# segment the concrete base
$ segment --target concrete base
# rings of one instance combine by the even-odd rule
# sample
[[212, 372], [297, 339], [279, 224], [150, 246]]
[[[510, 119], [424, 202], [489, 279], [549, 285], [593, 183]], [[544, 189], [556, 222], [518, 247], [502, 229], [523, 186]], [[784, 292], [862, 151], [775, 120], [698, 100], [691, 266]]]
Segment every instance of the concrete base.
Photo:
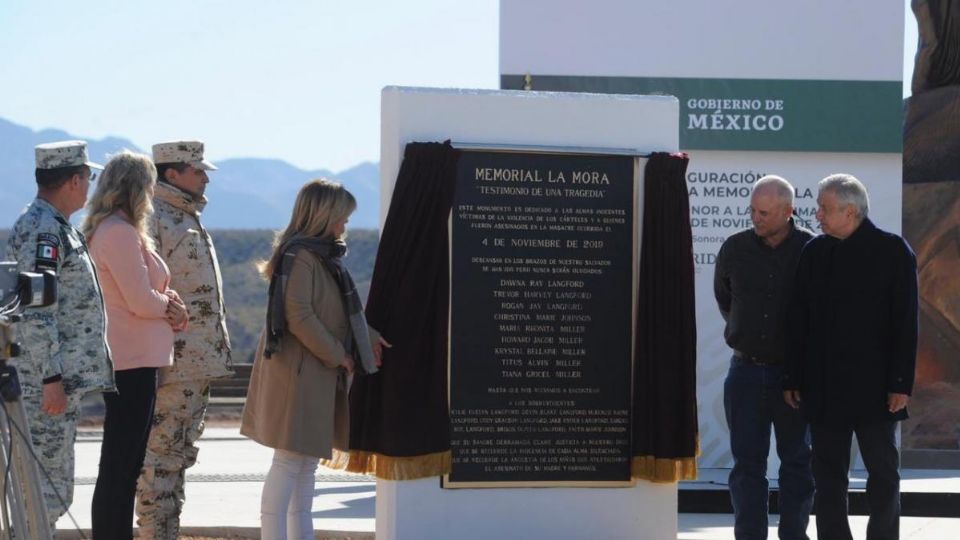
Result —
[[488, 540], [494, 538], [547, 538], [557, 540], [577, 539], [672, 540], [677, 538], [677, 485], [642, 482], [631, 488], [593, 488], [441, 489], [438, 478], [401, 482], [378, 480], [376, 490], [376, 540], [446, 540], [452, 538], [460, 540]]

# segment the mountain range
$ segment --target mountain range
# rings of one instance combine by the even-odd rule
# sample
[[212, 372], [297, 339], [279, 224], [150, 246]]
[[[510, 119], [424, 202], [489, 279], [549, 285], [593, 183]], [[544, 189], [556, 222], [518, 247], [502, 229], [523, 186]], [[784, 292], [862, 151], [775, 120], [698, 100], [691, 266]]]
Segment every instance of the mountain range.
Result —
[[[204, 212], [204, 226], [214, 229], [279, 229], [287, 225], [297, 192], [306, 180], [322, 177], [338, 180], [356, 197], [359, 206], [350, 219], [350, 228], [378, 229], [379, 199], [379, 172], [377, 163], [365, 162], [343, 171], [333, 172], [325, 169], [303, 170], [279, 159], [235, 158], [215, 161], [219, 170], [211, 172], [206, 194], [210, 202]], [[10, 227], [22, 210], [35, 196], [34, 167], [34, 146], [41, 143], [82, 138], [60, 130], [50, 129], [35, 131], [0, 118], [0, 229]], [[108, 155], [124, 148], [144, 152], [129, 140], [114, 136], [101, 139], [87, 139], [90, 159], [103, 165], [108, 159]]]

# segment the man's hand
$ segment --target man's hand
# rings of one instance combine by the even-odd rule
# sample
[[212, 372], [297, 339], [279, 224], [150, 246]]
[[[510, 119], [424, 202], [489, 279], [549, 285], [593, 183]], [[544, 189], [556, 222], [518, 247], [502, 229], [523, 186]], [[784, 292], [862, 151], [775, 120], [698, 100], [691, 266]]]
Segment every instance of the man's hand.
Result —
[[905, 394], [893, 393], [888, 393], [888, 407], [890, 413], [895, 413], [905, 408], [909, 400], [909, 396]]
[[56, 416], [64, 413], [66, 409], [67, 401], [66, 395], [61, 381], [48, 383], [43, 385], [42, 390], [42, 397], [41, 410], [51, 416]]
[[800, 392], [797, 390], [785, 390], [783, 393], [785, 401], [787, 405], [794, 409], [799, 409], [801, 401]]

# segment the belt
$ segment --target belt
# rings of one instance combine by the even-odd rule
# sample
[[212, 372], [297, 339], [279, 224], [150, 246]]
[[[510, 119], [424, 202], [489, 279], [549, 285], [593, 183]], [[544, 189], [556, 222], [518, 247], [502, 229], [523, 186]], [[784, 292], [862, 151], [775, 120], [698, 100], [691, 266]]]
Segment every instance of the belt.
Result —
[[733, 350], [733, 356], [746, 362], [756, 365], [779, 365], [781, 362], [760, 357], [749, 355], [737, 350]]

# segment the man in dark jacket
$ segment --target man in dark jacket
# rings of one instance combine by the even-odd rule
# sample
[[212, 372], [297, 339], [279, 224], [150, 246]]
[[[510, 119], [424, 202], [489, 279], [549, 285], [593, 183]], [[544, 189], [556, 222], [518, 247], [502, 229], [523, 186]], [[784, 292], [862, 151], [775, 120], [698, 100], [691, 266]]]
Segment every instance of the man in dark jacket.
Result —
[[880, 230], [868, 219], [869, 201], [864, 185], [851, 175], [839, 174], [826, 177], [819, 185], [817, 218], [824, 233], [807, 243], [801, 255], [788, 316], [788, 367], [784, 382], [784, 398], [790, 406], [802, 408], [811, 425], [817, 531], [820, 539], [852, 539], [847, 519], [847, 496], [850, 449], [854, 432], [869, 476], [866, 493], [870, 509], [867, 539], [895, 539], [899, 537], [899, 455], [895, 440], [896, 422], [907, 418], [906, 405], [913, 386], [918, 330], [917, 269], [914, 253], [900, 236]]
[[767, 464], [772, 426], [776, 436], [776, 450], [781, 462], [779, 473], [779, 537], [783, 540], [805, 540], [814, 493], [810, 441], [806, 422], [800, 413], [784, 404], [780, 390], [785, 356], [785, 311], [801, 249], [814, 234], [804, 228], [796, 226], [792, 217], [794, 189], [784, 178], [768, 175], [757, 181], [752, 192], [750, 209], [753, 228], [734, 234], [725, 241], [718, 254], [715, 269], [714, 292], [721, 313], [726, 323], [725, 339], [733, 352], [724, 387], [724, 404], [734, 464], [729, 476], [729, 489], [735, 516], [735, 539], [740, 540], [762, 540], [768, 536], [768, 497]]

